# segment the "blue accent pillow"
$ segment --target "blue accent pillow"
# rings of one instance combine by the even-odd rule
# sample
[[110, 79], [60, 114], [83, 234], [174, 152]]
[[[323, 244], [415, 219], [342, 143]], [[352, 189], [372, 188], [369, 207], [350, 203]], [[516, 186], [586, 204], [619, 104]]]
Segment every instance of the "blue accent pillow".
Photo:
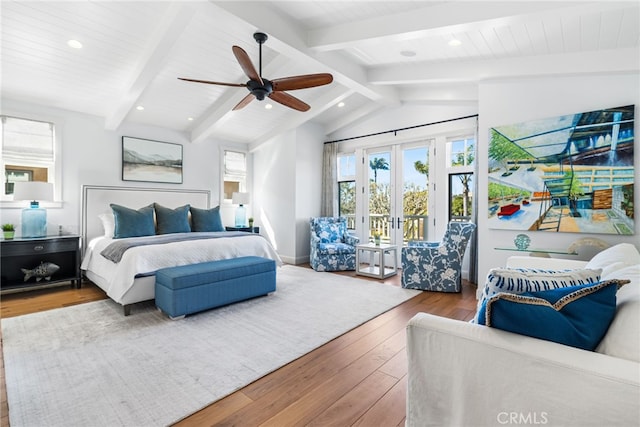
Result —
[[593, 284], [588, 284], [520, 294], [499, 293], [487, 299], [480, 310], [478, 323], [516, 333], [567, 345], [591, 351], [595, 349], [606, 333], [616, 311], [616, 292], [619, 286], [630, 281], [608, 280]]
[[154, 215], [154, 211], [153, 204], [136, 210], [115, 204], [110, 204], [114, 217], [115, 226], [113, 238], [121, 238], [147, 236], [155, 234]]
[[188, 204], [174, 209], [167, 208], [156, 203], [154, 204], [156, 217], [157, 234], [184, 233], [190, 232], [191, 228], [189, 224], [188, 216], [190, 207]]
[[225, 231], [220, 214], [219, 205], [211, 209], [202, 209], [190, 207], [191, 215], [192, 231], [197, 232], [210, 232]]

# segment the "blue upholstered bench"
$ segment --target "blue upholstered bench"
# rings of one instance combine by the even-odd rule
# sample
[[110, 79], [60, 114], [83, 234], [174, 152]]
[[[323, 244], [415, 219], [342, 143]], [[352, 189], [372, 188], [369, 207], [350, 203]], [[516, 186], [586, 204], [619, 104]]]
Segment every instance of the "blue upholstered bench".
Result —
[[173, 319], [180, 318], [186, 315], [267, 294], [276, 291], [276, 266], [275, 261], [255, 256], [249, 256], [160, 269], [156, 272], [155, 291], [155, 302], [157, 307]]

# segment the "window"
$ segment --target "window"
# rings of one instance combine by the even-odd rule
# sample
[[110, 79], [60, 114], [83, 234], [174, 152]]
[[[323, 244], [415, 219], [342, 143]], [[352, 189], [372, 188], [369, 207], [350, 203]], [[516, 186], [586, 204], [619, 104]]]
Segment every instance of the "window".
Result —
[[469, 166], [473, 165], [475, 158], [475, 138], [466, 138], [464, 139], [459, 139], [453, 140], [448, 142], [449, 163], [449, 167], [464, 166]]
[[224, 171], [223, 184], [223, 198], [231, 201], [233, 192], [246, 192], [247, 169], [246, 154], [247, 153], [235, 151], [225, 150], [223, 158], [223, 167]]
[[356, 177], [355, 154], [350, 154], [340, 154], [337, 158], [338, 163], [337, 167], [338, 183], [338, 212], [339, 216], [347, 218], [347, 225], [349, 229], [355, 229], [356, 190], [355, 175]]
[[[24, 181], [39, 181], [56, 183], [58, 174], [56, 166], [56, 129], [54, 123], [2, 115], [0, 116], [2, 140], [2, 166], [5, 183], [0, 200], [9, 201], [13, 199], [13, 191], [15, 182]], [[59, 189], [55, 190], [56, 200], [60, 200]]]
[[473, 218], [472, 212], [473, 200], [473, 192], [475, 187], [473, 169], [475, 158], [475, 138], [470, 137], [450, 139], [447, 144], [449, 187], [449, 221], [467, 221]]

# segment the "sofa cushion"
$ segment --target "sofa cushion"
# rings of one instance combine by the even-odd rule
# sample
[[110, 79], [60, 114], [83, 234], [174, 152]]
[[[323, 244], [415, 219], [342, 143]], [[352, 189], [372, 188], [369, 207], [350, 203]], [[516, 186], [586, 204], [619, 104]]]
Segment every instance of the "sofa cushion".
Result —
[[597, 283], [600, 279], [601, 269], [548, 270], [525, 268], [495, 268], [489, 271], [482, 294], [477, 305], [476, 315], [472, 322], [478, 323], [479, 311], [488, 298], [500, 292], [505, 292], [515, 294], [521, 294], [527, 292], [547, 290], [577, 285]]
[[318, 254], [323, 255], [330, 255], [351, 254], [355, 254], [355, 247], [344, 243], [319, 243], [317, 247], [318, 249]]
[[191, 231], [188, 219], [190, 205], [186, 205], [173, 209], [162, 206], [157, 203], [154, 204], [155, 209], [157, 226], [157, 234], [183, 233], [187, 233]]
[[602, 275], [604, 277], [608, 277], [617, 270], [628, 266], [640, 264], [640, 254], [634, 245], [627, 243], [621, 243], [606, 249], [595, 255], [587, 264], [585, 268], [594, 269], [599, 268], [603, 270]]
[[510, 293], [499, 293], [489, 298], [480, 310], [478, 319], [481, 324], [528, 336], [555, 342], [587, 350], [594, 350], [603, 338], [615, 314], [616, 308], [616, 292], [619, 286], [629, 281], [608, 280], [593, 284], [573, 286], [534, 292], [529, 292], [518, 295]]
[[629, 279], [631, 283], [621, 288], [617, 294], [617, 308], [615, 316], [605, 336], [597, 348], [597, 352], [637, 362], [640, 362], [640, 264], [627, 267], [612, 274], [621, 279]]

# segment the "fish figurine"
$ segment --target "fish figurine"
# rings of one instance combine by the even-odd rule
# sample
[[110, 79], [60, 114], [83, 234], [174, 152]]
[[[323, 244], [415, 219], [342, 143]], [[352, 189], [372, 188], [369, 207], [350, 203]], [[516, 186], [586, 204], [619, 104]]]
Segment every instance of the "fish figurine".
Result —
[[50, 280], [52, 275], [60, 269], [59, 265], [49, 262], [41, 262], [36, 268], [30, 269], [21, 268], [21, 270], [25, 275], [24, 280], [25, 282], [31, 278], [31, 277], [35, 277], [38, 283], [43, 277], [46, 280]]

